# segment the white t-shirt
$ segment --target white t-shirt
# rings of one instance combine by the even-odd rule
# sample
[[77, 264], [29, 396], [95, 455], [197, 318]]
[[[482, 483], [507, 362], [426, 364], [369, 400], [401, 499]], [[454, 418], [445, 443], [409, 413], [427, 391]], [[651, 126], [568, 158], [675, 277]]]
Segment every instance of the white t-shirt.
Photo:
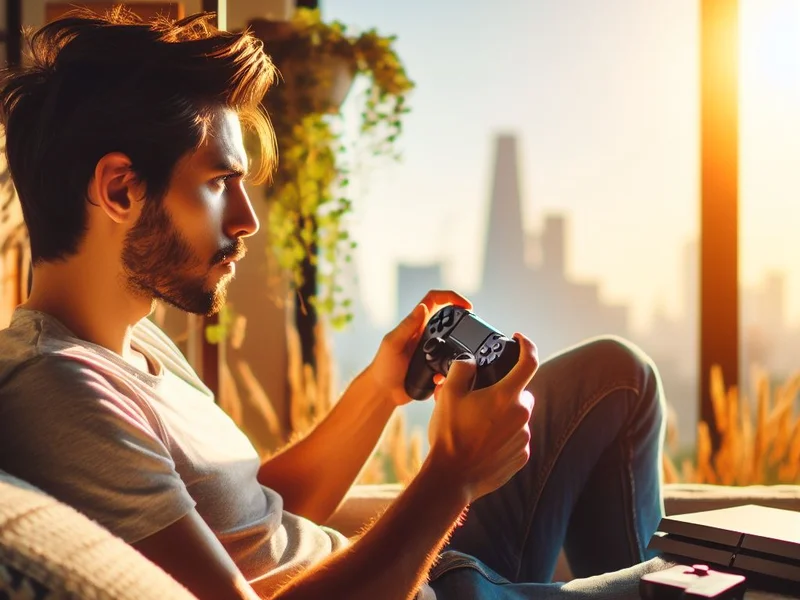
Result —
[[255, 479], [260, 463], [255, 447], [213, 400], [212, 395], [168, 337], [151, 320], [143, 319], [133, 330], [133, 344], [156, 368], [156, 375], [135, 368], [105, 348], [78, 339], [56, 319], [36, 311], [16, 309], [10, 327], [0, 332], [0, 468], [38, 487], [90, 517], [129, 543], [141, 540], [174, 523], [195, 507], [249, 581], [263, 583], [285, 579], [292, 571], [311, 565], [348, 543], [341, 534], [284, 511], [281, 496]]

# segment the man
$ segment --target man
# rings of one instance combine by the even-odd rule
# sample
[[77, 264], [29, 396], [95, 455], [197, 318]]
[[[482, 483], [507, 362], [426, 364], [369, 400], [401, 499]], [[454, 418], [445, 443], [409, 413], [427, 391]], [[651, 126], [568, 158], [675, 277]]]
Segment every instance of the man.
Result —
[[[600, 598], [635, 597], [639, 575], [660, 565], [652, 562], [610, 575], [561, 585], [548, 583], [562, 544], [577, 576], [597, 575], [637, 565], [646, 558], [644, 548], [661, 515], [659, 456], [663, 434], [661, 385], [654, 367], [638, 350], [617, 339], [596, 340], [563, 353], [539, 367], [534, 344], [519, 333], [520, 359], [507, 376], [489, 388], [471, 391], [474, 361], [458, 361], [438, 387], [430, 429], [430, 451], [419, 474], [389, 509], [355, 540], [323, 527], [359, 473], [396, 407], [409, 401], [402, 387], [410, 355], [430, 314], [445, 304], [471, 305], [455, 292], [432, 291], [382, 342], [372, 363], [355, 379], [327, 417], [309, 435], [261, 464], [251, 444], [224, 414], [169, 339], [147, 318], [157, 300], [197, 314], [212, 314], [224, 304], [225, 290], [245, 252], [243, 240], [259, 227], [242, 181], [268, 173], [274, 153], [271, 131], [259, 104], [275, 73], [259, 42], [248, 34], [217, 32], [204, 16], [145, 24], [118, 10], [103, 18], [83, 12], [47, 25], [31, 37], [32, 66], [4, 76], [0, 96], [9, 164], [29, 231], [34, 268], [31, 296], [0, 336], [0, 467], [77, 508], [134, 546], [200, 598], [548, 598], [579, 594]], [[242, 138], [242, 124], [251, 128], [260, 142], [260, 157], [251, 176]]]

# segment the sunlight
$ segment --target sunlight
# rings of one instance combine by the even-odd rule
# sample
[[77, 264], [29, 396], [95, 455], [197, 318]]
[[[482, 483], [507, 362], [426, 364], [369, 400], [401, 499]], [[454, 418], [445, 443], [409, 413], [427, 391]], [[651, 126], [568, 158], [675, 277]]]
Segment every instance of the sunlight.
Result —
[[760, 84], [774, 86], [779, 89], [796, 88], [800, 83], [800, 4], [794, 0], [750, 0], [742, 3], [741, 9], [742, 45], [741, 67], [743, 71], [751, 73]]
[[790, 0], [746, 0], [741, 3], [740, 88], [741, 111], [740, 115], [741, 275], [744, 285], [757, 285], [768, 271], [777, 269], [787, 274], [789, 310], [790, 322], [800, 322], [800, 276], [797, 259], [796, 232], [800, 224], [800, 3]]

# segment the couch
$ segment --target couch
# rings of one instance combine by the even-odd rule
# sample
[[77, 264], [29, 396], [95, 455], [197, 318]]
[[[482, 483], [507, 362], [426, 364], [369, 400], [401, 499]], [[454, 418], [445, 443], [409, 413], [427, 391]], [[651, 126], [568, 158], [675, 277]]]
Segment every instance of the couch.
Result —
[[[20, 480], [0, 472], [0, 598], [13, 600], [71, 598], [94, 600], [142, 600], [152, 598], [163, 600], [191, 600], [195, 597], [155, 565], [145, 559], [131, 547], [79, 513]], [[755, 503], [793, 510], [800, 510], [800, 486], [758, 486], [735, 488], [700, 485], [670, 485], [665, 488], [666, 509], [670, 515], [738, 504]], [[329, 523], [346, 534], [354, 534], [382, 510], [399, 492], [399, 486], [384, 485], [380, 486], [356, 486]], [[562, 558], [556, 580], [569, 580], [568, 564]]]

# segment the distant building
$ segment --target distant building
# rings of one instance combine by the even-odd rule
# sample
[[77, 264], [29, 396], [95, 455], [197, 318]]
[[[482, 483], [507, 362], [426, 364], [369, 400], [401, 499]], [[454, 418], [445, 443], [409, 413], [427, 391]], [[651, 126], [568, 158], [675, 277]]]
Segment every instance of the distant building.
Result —
[[[486, 240], [479, 289], [469, 294], [477, 312], [490, 323], [510, 334], [519, 330], [535, 340], [542, 358], [594, 335], [614, 334], [634, 340], [653, 358], [661, 374], [667, 398], [678, 429], [681, 447], [695, 443], [698, 416], [699, 294], [698, 242], [693, 240], [684, 247], [681, 263], [680, 305], [676, 316], [657, 311], [647, 332], [637, 333], [630, 330], [628, 307], [602, 301], [597, 283], [576, 281], [568, 277], [569, 221], [564, 214], [545, 214], [540, 232], [525, 232], [516, 137], [505, 134], [496, 138], [494, 174], [488, 207]], [[767, 367], [775, 380], [782, 381], [800, 368], [800, 330], [787, 325], [784, 275], [774, 274], [760, 287], [744, 290], [742, 304], [743, 365], [742, 382], [748, 396], [752, 397], [748, 366], [754, 363]], [[356, 287], [350, 292], [355, 304], [355, 321], [345, 334], [335, 334], [336, 356], [346, 381], [370, 360], [383, 334], [370, 324]], [[428, 290], [448, 287], [441, 262], [420, 265], [399, 264], [397, 279], [397, 319], [401, 319]], [[411, 403], [406, 410], [412, 425], [423, 427], [431, 409], [430, 403]]]
[[410, 312], [429, 290], [440, 289], [444, 286], [443, 269], [441, 263], [414, 265], [402, 264], [398, 265], [397, 282], [397, 312], [399, 318]]
[[[501, 134], [496, 138], [494, 171], [487, 221], [487, 230], [480, 288], [469, 295], [477, 313], [493, 325], [510, 334], [516, 331], [523, 332], [536, 342], [542, 357], [589, 337], [608, 333], [625, 336], [628, 332], [628, 310], [626, 306], [606, 304], [600, 300], [598, 284], [590, 282], [575, 282], [567, 278], [567, 219], [562, 215], [546, 215], [540, 236], [530, 236], [525, 232], [516, 139], [513, 135]], [[422, 266], [400, 265], [398, 276], [398, 310], [403, 311], [429, 288], [445, 287], [440, 263]]]
[[[591, 282], [577, 282], [567, 277], [568, 222], [565, 216], [556, 214], [546, 215], [540, 235], [528, 237], [537, 247], [533, 253], [526, 246], [517, 144], [514, 135], [502, 134], [496, 138], [494, 172], [489, 208], [485, 256], [479, 290], [471, 295], [476, 311], [489, 322], [510, 334], [518, 330], [535, 340], [542, 357], [593, 336], [604, 334], [628, 335], [628, 308], [622, 305], [612, 305], [601, 301], [598, 284]], [[532, 254], [538, 258], [535, 262], [525, 259]]]
[[362, 370], [368, 365], [378, 348], [381, 340], [386, 331], [374, 325], [363, 302], [363, 298], [357, 272], [357, 255], [353, 255], [351, 262], [344, 263], [339, 282], [345, 293], [352, 303], [351, 308], [352, 320], [342, 331], [331, 331], [331, 341], [335, 366], [337, 385], [340, 391]]

